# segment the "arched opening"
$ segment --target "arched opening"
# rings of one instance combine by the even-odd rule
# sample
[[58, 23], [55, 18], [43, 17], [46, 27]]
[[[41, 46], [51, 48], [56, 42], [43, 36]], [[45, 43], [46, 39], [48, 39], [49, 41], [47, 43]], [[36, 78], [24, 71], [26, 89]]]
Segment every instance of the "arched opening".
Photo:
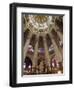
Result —
[[43, 41], [43, 37], [41, 36], [39, 36], [39, 48], [44, 48]]
[[43, 60], [45, 53], [44, 46], [43, 37], [41, 36], [39, 36], [38, 49], [38, 58], [42, 58]]

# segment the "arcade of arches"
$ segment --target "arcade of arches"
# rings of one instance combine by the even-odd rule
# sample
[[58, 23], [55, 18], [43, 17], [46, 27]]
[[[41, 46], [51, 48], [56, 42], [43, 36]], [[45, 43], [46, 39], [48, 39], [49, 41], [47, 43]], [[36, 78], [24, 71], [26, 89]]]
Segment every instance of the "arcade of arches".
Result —
[[23, 26], [22, 24], [23, 30], [23, 39], [24, 37], [23, 42], [23, 69], [22, 71], [23, 75], [28, 75], [45, 74], [60, 74], [58, 73], [62, 74], [63, 72], [63, 16], [57, 16], [51, 15], [53, 16], [47, 15], [42, 15], [38, 14], [40, 15], [27, 14], [23, 14], [22, 16], [22, 20]]

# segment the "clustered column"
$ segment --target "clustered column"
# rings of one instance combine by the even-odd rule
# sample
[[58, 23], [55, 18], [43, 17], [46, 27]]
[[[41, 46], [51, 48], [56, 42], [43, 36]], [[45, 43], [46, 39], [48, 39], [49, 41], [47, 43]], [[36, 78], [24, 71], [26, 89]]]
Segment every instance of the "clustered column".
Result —
[[24, 47], [24, 59], [25, 59], [27, 51], [28, 51], [28, 46], [32, 37], [32, 33], [30, 31], [29, 34], [27, 38], [27, 40]]
[[43, 40], [45, 52], [45, 57], [47, 68], [46, 67], [46, 71], [47, 73], [50, 69], [51, 71], [50, 62], [50, 58], [48, 49], [45, 36], [44, 35]]
[[36, 39], [36, 41], [34, 42], [36, 42], [34, 50], [34, 54], [32, 62], [33, 62], [32, 71], [33, 72], [37, 72], [36, 66], [37, 68], [37, 63], [38, 51], [38, 46], [39, 36], [37, 34]]

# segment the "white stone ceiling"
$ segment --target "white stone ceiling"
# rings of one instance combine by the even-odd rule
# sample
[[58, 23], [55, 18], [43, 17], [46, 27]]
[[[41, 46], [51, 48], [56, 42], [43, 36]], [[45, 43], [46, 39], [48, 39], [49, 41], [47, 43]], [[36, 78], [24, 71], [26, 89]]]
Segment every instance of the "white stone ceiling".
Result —
[[[38, 30], [45, 30], [49, 28], [49, 26], [52, 22], [52, 16], [42, 16], [42, 19], [40, 15], [40, 18], [38, 14], [38, 18], [37, 15], [29, 15], [29, 24], [33, 26], [33, 28], [37, 29]], [[46, 19], [46, 20], [45, 21], [45, 19]]]

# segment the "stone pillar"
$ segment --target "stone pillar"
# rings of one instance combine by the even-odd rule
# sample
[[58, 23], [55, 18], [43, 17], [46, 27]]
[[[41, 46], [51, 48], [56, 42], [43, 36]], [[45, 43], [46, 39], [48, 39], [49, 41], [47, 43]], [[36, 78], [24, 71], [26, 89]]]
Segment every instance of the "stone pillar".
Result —
[[47, 66], [48, 67], [50, 63], [50, 58], [48, 49], [46, 39], [44, 35], [43, 40], [45, 52], [45, 58]]
[[32, 60], [33, 66], [32, 65], [32, 70], [34, 73], [37, 66], [37, 62], [38, 52], [38, 44], [39, 36], [37, 34], [36, 38], [36, 42], [34, 50], [34, 55]]
[[57, 45], [54, 39], [52, 34], [50, 33], [49, 32], [50, 39], [51, 37], [52, 45], [53, 43], [55, 53], [59, 62], [62, 61], [62, 56], [60, 50], [59, 50]]
[[28, 48], [28, 46], [30, 42], [32, 35], [32, 33], [30, 32], [27, 38], [24, 48], [23, 53], [24, 51], [24, 56], [23, 54], [24, 58], [25, 59]]

